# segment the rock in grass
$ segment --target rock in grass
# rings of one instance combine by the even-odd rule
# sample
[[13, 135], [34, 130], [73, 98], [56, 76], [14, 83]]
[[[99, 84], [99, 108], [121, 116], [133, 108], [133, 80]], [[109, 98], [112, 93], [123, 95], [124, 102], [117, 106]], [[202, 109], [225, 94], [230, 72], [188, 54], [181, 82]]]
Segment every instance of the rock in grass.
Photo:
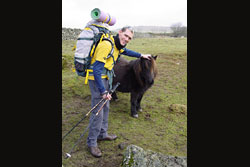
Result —
[[122, 163], [122, 167], [187, 167], [187, 161], [186, 157], [180, 157], [174, 156], [164, 155], [160, 153], [154, 152], [150, 150], [144, 150], [140, 147], [133, 145], [129, 145], [126, 150], [124, 154], [124, 158]]
[[169, 107], [170, 112], [179, 113], [186, 114], [187, 112], [187, 106], [186, 105], [178, 104], [171, 104]]
[[120, 150], [126, 149], [124, 148], [128, 146], [128, 143], [122, 142], [124, 143], [120, 143], [118, 146], [118, 148], [122, 149]]

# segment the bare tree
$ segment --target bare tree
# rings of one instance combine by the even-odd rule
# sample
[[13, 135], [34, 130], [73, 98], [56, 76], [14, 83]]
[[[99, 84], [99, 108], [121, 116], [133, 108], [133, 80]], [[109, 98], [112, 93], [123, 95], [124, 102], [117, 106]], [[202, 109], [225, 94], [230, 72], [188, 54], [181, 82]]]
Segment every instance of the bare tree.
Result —
[[187, 34], [187, 27], [181, 25], [183, 24], [179, 22], [178, 23], [172, 24], [170, 28], [171, 28], [172, 32], [172, 36], [175, 37], [185, 36], [186, 38]]

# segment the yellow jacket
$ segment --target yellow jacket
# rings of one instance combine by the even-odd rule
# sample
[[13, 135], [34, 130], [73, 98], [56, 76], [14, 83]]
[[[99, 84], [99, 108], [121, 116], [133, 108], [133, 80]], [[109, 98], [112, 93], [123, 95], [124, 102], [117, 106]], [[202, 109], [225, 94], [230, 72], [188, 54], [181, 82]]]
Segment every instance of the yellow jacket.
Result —
[[[114, 62], [112, 57], [109, 57], [107, 60], [107, 57], [110, 52], [112, 48], [112, 46], [110, 42], [106, 40], [103, 40], [98, 44], [94, 54], [92, 58], [91, 59], [91, 66], [96, 60], [105, 63], [104, 68], [106, 68], [108, 70], [112, 70], [114, 66]], [[114, 49], [113, 56], [115, 61], [117, 61], [119, 53], [122, 53], [124, 51], [123, 49], [119, 50], [117, 48], [114, 44]], [[94, 76], [90, 74], [89, 73], [88, 79], [90, 80], [94, 80]], [[107, 75], [102, 75], [102, 78], [107, 78]], [[114, 38], [111, 35], [111, 39], [113, 42], [114, 43]]]

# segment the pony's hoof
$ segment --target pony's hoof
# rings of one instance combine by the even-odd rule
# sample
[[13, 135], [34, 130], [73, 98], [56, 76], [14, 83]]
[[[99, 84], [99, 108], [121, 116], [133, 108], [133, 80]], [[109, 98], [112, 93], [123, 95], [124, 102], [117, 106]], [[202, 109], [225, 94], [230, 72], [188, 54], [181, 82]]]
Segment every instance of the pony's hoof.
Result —
[[136, 115], [132, 115], [132, 117], [137, 118], [138, 118], [138, 114], [134, 114]]
[[116, 102], [120, 101], [117, 99], [113, 99], [112, 97], [112, 101]]

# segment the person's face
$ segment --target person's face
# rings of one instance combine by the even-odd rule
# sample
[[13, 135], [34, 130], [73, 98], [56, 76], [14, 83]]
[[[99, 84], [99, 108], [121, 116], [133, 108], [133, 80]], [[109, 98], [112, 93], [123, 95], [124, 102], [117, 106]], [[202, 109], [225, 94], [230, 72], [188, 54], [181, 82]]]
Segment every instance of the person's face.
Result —
[[120, 30], [119, 32], [119, 36], [120, 44], [123, 46], [127, 44], [128, 42], [129, 44], [129, 41], [133, 38], [133, 34], [129, 29], [125, 29], [127, 30], [123, 32]]

